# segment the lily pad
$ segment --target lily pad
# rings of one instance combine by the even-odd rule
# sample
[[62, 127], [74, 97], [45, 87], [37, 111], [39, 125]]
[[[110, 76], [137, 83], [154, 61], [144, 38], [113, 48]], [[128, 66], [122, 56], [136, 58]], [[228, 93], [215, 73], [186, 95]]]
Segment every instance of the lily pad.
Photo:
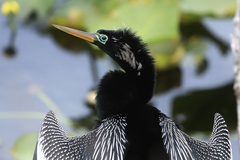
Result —
[[[72, 0], [67, 3], [61, 8], [58, 9], [52, 20], [54, 22], [64, 24], [60, 20], [62, 15], [66, 19], [71, 19], [71, 12], [75, 11], [77, 14], [81, 15], [78, 20], [74, 20], [73, 24], [70, 23], [71, 26], [86, 28], [89, 32], [94, 32], [99, 29], [110, 29], [127, 27], [131, 28], [135, 31], [138, 31], [138, 35], [139, 35], [143, 38], [145, 42], [149, 43], [165, 39], [172, 39], [178, 37], [178, 23], [179, 19], [178, 4], [177, 0], [171, 0], [167, 1], [163, 0], [141, 1], [133, 1], [113, 2], [110, 0], [102, 1], [101, 2], [95, 0], [85, 1]], [[69, 23], [72, 20], [68, 20], [68, 25]], [[79, 24], [74, 23], [78, 22]]]
[[36, 133], [29, 133], [31, 134], [27, 134], [23, 135], [16, 140], [14, 145], [11, 150], [11, 152], [14, 158], [14, 160], [31, 160], [33, 157], [33, 155], [35, 147], [37, 140], [38, 134]]
[[220, 0], [222, 1], [216, 0], [184, 0], [180, 1], [180, 7], [182, 12], [185, 13], [193, 14], [201, 16], [211, 15], [216, 17], [219, 16], [226, 16], [231, 15], [234, 13], [236, 5], [236, 0]]
[[172, 39], [178, 37], [178, 14], [179, 16], [177, 2], [176, 0], [163, 1], [165, 0], [156, 0], [154, 1], [138, 1], [130, 3], [124, 3], [110, 11], [107, 15], [103, 15], [95, 22], [87, 23], [89, 30], [93, 31], [102, 28], [110, 29], [126, 27], [132, 28], [133, 30], [137, 31], [140, 36], [148, 43], [157, 42], [155, 41], [166, 39]]

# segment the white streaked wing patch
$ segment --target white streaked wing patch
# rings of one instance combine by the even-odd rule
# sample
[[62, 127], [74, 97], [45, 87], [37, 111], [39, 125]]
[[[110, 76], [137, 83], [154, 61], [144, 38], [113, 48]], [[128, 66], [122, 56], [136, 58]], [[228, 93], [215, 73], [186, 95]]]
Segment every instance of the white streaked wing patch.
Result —
[[160, 125], [162, 129], [162, 135], [163, 141], [167, 154], [169, 154], [170, 159], [173, 160], [194, 160], [194, 158], [192, 154], [192, 150], [188, 144], [183, 134], [182, 133], [171, 119], [167, 117], [161, 116], [159, 117], [160, 123]]
[[43, 123], [40, 133], [38, 141], [37, 150], [37, 157], [41, 160], [42, 157], [45, 160], [62, 159], [69, 160], [74, 158], [75, 156], [73, 153], [77, 150], [68, 144], [71, 143], [71, 138], [66, 137], [65, 133], [58, 123], [58, 122], [53, 112], [49, 112], [46, 116]]
[[232, 158], [231, 146], [229, 134], [226, 123], [224, 119], [220, 114], [216, 113], [214, 119], [213, 129], [212, 134], [209, 140], [209, 142], [205, 142], [197, 140], [194, 139], [185, 134], [184, 135], [190, 146], [192, 147], [193, 153], [195, 156], [197, 160], [231, 160]]
[[192, 138], [177, 128], [175, 124], [170, 118], [163, 116], [159, 116], [160, 124], [162, 128], [162, 136], [164, 145], [166, 150], [169, 155], [171, 160], [184, 160], [188, 159], [195, 160], [193, 159], [200, 160], [228, 160], [232, 159], [231, 146], [229, 135], [225, 120], [223, 118], [220, 114], [215, 114], [213, 129], [213, 131], [208, 143], [202, 141], [196, 140]]
[[109, 159], [123, 160], [126, 148], [127, 142], [125, 130], [126, 128], [126, 117], [116, 116], [105, 119], [99, 127], [94, 130], [83, 136], [71, 137], [67, 137], [65, 133], [60, 126], [53, 112], [49, 112], [46, 116], [43, 123], [40, 133], [37, 146], [37, 160], [74, 160], [111, 160]]
[[101, 159], [112, 160], [110, 159], [119, 160], [123, 160], [126, 148], [127, 141], [126, 136], [125, 130], [126, 126], [126, 119], [123, 117], [119, 117], [118, 120], [112, 118], [110, 119], [105, 119], [102, 124], [96, 131], [96, 137], [97, 139], [95, 143], [94, 148], [93, 159], [96, 160]]

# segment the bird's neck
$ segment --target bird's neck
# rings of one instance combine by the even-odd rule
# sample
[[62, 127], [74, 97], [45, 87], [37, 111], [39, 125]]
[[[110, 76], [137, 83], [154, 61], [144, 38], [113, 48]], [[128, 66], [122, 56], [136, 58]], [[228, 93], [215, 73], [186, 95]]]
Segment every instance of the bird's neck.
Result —
[[101, 81], [98, 89], [97, 98], [96, 96], [97, 104], [97, 108], [99, 115], [100, 119], [103, 119], [112, 115], [121, 114], [125, 115], [135, 110], [139, 109], [138, 107], [149, 102], [152, 97], [155, 86], [155, 69], [152, 57], [147, 54], [143, 54], [145, 55], [140, 57], [143, 59], [136, 59], [139, 63], [141, 65], [141, 69], [135, 69], [126, 65], [121, 66], [125, 72], [119, 70], [111, 71], [104, 76]]
[[152, 57], [150, 56], [148, 52], [144, 51], [142, 52], [144, 53], [139, 52], [136, 56], [135, 54], [135, 64], [119, 64], [123, 69], [128, 77], [129, 81], [131, 79], [135, 84], [138, 94], [138, 101], [144, 103], [146, 103], [152, 98], [155, 86], [155, 80], [156, 74], [155, 70], [154, 61]]

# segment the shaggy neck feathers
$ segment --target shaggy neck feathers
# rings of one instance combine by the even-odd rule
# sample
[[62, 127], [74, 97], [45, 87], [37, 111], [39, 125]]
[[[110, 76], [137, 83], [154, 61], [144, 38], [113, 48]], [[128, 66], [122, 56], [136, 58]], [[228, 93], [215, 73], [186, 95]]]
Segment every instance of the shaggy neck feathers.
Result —
[[100, 49], [106, 52], [124, 71], [117, 70], [111, 71], [104, 76], [101, 81], [99, 86], [96, 101], [97, 99], [97, 109], [101, 119], [102, 119], [115, 114], [127, 114], [133, 110], [138, 109], [139, 104], [146, 104], [152, 97], [154, 91], [155, 85], [155, 72], [154, 61], [145, 45], [140, 38], [135, 35], [131, 30], [127, 29], [112, 31], [100, 30], [98, 34], [106, 34], [109, 40], [106, 44], [102, 45], [98, 45]]

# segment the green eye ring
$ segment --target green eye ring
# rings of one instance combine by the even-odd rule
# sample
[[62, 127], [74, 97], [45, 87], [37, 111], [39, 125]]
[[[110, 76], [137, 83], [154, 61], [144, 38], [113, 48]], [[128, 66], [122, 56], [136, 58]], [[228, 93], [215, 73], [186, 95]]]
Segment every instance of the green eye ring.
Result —
[[96, 37], [99, 42], [103, 44], [107, 44], [106, 43], [108, 40], [108, 36], [104, 34], [96, 34]]

